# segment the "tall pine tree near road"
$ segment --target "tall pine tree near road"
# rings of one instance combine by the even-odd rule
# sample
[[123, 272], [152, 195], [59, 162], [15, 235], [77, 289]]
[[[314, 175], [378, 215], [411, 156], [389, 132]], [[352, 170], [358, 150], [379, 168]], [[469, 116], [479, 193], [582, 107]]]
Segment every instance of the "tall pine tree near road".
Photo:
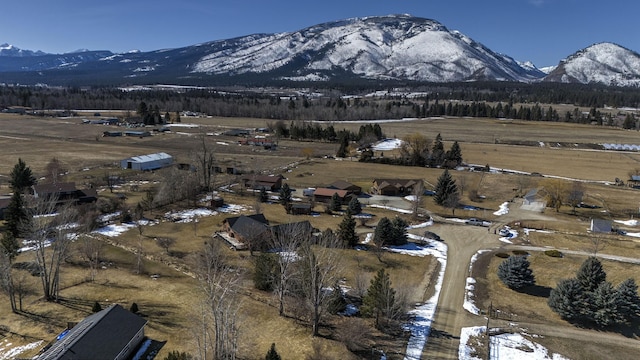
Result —
[[286, 183], [282, 185], [282, 186], [279, 193], [279, 200], [280, 204], [284, 207], [287, 214], [291, 212], [292, 204], [292, 191], [288, 184], [289, 183]]
[[365, 315], [374, 317], [376, 329], [380, 327], [382, 317], [387, 318], [391, 316], [396, 306], [395, 301], [395, 291], [391, 286], [390, 276], [385, 271], [382, 267], [377, 273], [374, 279], [372, 279], [366, 294], [363, 299], [363, 305], [362, 310]]
[[622, 319], [627, 322], [631, 322], [640, 319], [640, 297], [638, 294], [638, 287], [633, 278], [629, 278], [618, 285], [616, 289], [620, 298], [620, 303], [619, 312]]
[[583, 306], [583, 290], [578, 280], [571, 278], [573, 279], [564, 279], [558, 282], [557, 287], [551, 290], [548, 300], [548, 304], [550, 308], [564, 319], [569, 320], [576, 320], [580, 318]]
[[530, 264], [526, 256], [510, 256], [499, 265], [497, 274], [501, 281], [510, 288], [517, 290], [535, 284], [535, 279], [532, 270], [529, 268]]
[[357, 245], [359, 241], [359, 238], [355, 231], [356, 227], [356, 224], [355, 220], [349, 211], [346, 212], [342, 221], [339, 225], [337, 236], [343, 243], [345, 247], [353, 247]]
[[439, 176], [435, 189], [435, 193], [433, 197], [436, 204], [442, 206], [446, 206], [453, 196], [458, 196], [458, 189], [454, 179], [452, 178], [447, 169], [445, 169], [443, 173]]
[[606, 274], [603, 268], [601, 262], [597, 258], [592, 256], [586, 259], [581, 266], [577, 273], [576, 278], [581, 285], [584, 291], [588, 292], [592, 292], [596, 290], [600, 284], [606, 281]]

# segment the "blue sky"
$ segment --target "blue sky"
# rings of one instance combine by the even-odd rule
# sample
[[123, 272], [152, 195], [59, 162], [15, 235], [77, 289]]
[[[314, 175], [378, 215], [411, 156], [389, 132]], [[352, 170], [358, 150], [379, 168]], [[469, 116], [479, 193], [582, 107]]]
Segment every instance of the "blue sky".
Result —
[[60, 53], [84, 49], [123, 52], [135, 49], [145, 51], [186, 46], [204, 42], [258, 33], [288, 32], [325, 22], [353, 17], [372, 16], [404, 13], [439, 21], [451, 30], [457, 30], [495, 51], [503, 53], [521, 61], [532, 61], [538, 67], [556, 65], [558, 61], [576, 51], [595, 43], [606, 41], [613, 42], [640, 53], [640, 26], [637, 19], [640, 14], [640, 0], [416, 0], [356, 1], [352, 0], [286, 1], [245, 0], [240, 1], [192, 0], [113, 0], [108, 1], [88, 0], [16, 0], [3, 3], [0, 15], [0, 43], [8, 43], [23, 49]]

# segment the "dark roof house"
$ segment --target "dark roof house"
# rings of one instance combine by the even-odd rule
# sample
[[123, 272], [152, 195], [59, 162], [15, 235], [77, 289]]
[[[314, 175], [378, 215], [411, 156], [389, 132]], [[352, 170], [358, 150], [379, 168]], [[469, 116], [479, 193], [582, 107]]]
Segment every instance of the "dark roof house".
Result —
[[332, 183], [328, 186], [326, 187], [342, 190], [346, 190], [354, 194], [358, 195], [361, 193], [362, 189], [361, 187], [348, 182], [343, 180], [337, 180]]
[[280, 190], [284, 177], [281, 175], [249, 175], [242, 178], [243, 183], [246, 188], [258, 190], [264, 189], [270, 191], [275, 191]]
[[141, 317], [123, 308], [116, 303], [103, 310], [88, 316], [74, 327], [37, 358], [37, 360], [70, 360], [74, 359], [113, 360], [128, 360], [144, 339], [144, 327], [147, 321]]
[[345, 204], [349, 202], [351, 198], [349, 190], [342, 190], [331, 188], [316, 188], [313, 194], [314, 200], [321, 203], [330, 203], [332, 198], [336, 194], [340, 198], [341, 202]]
[[371, 191], [374, 194], [380, 195], [397, 196], [403, 196], [412, 194], [416, 185], [422, 184], [422, 179], [374, 179], [372, 184]]
[[34, 197], [38, 198], [57, 199], [58, 205], [67, 202], [73, 202], [78, 204], [85, 203], [96, 202], [98, 197], [96, 189], [77, 189], [74, 182], [67, 182], [63, 183], [39, 184], [32, 186]]

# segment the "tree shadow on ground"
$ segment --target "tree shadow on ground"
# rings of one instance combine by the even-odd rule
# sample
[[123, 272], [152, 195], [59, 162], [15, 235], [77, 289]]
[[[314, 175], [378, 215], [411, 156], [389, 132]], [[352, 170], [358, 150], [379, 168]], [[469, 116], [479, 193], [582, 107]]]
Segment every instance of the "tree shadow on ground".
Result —
[[519, 292], [528, 295], [545, 298], [549, 298], [552, 288], [547, 286], [531, 285], [517, 291]]

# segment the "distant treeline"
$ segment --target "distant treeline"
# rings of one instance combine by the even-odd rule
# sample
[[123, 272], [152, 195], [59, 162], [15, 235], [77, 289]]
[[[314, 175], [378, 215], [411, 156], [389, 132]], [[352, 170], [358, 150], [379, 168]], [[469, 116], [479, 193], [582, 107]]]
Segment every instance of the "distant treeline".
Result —
[[[149, 90], [126, 91], [118, 88], [64, 88], [0, 86], [0, 108], [15, 106], [27, 107], [37, 111], [78, 109], [126, 110], [136, 112], [141, 102], [145, 102], [148, 107], [163, 114], [189, 111], [213, 116], [261, 118], [279, 120], [317, 120], [330, 121], [353, 120], [396, 119], [411, 117], [459, 116], [587, 123], [592, 122], [607, 125], [622, 125], [609, 114], [601, 114], [597, 109], [606, 106], [640, 108], [640, 89], [621, 88], [590, 85], [547, 83], [532, 84], [512, 83], [458, 83], [452, 84], [410, 84], [416, 87], [395, 88], [376, 96], [368, 96], [373, 90], [344, 87], [324, 92], [332, 95], [314, 96], [305, 96], [293, 91], [280, 90], [271, 92], [215, 90], [211, 89]], [[557, 111], [555, 104], [572, 104], [575, 108], [571, 111]], [[358, 95], [340, 96], [348, 90]], [[582, 112], [578, 107], [591, 108], [590, 112]], [[635, 125], [635, 117], [627, 125]], [[319, 93], [323, 91], [312, 91], [308, 93]]]

